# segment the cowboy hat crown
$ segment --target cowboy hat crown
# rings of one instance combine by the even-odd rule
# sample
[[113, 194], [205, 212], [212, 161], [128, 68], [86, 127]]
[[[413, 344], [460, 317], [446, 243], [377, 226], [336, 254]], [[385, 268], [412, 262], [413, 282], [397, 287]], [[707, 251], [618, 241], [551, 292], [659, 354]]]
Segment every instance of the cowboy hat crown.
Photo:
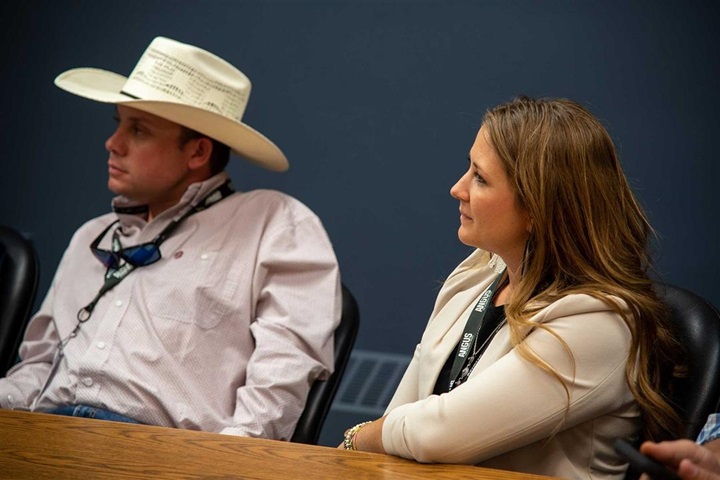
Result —
[[275, 171], [286, 171], [289, 165], [285, 155], [274, 143], [241, 121], [251, 92], [251, 82], [242, 72], [221, 58], [205, 50], [164, 37], [156, 37], [147, 48], [131, 73], [128, 77], [97, 68], [75, 68], [61, 74], [54, 80], [57, 86], [71, 93], [100, 102], [124, 105], [153, 114], [204, 134], [230, 147], [233, 152], [265, 168]]

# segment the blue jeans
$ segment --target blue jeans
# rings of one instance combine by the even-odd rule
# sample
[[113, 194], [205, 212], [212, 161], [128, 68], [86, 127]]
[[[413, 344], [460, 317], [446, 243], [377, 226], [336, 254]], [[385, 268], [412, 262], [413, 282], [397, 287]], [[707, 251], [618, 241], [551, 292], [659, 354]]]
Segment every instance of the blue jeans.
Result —
[[140, 424], [141, 422], [114, 412], [113, 412], [99, 408], [82, 405], [71, 405], [69, 406], [63, 406], [44, 412], [46, 413], [69, 416], [90, 418], [113, 421]]

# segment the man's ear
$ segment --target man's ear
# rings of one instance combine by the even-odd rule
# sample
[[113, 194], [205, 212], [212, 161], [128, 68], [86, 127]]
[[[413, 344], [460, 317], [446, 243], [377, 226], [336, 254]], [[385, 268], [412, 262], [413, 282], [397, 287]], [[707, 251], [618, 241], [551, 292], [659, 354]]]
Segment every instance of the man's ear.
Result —
[[206, 137], [194, 138], [187, 143], [187, 148], [191, 148], [190, 159], [188, 165], [191, 170], [197, 170], [209, 164], [213, 146], [212, 141]]

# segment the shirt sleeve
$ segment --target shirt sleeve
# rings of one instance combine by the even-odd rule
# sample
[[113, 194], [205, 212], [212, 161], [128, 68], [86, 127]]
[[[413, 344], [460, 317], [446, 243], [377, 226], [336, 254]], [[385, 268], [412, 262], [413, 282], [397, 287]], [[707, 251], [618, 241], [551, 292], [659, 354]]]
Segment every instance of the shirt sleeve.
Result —
[[39, 311], [29, 322], [19, 353], [21, 361], [10, 369], [5, 378], [0, 379], [0, 408], [11, 409], [29, 409], [35, 399], [40, 393], [49, 376], [56, 353], [59, 339], [53, 320], [51, 307], [54, 296], [54, 288], [52, 285]]
[[331, 244], [319, 220], [312, 214], [267, 235], [260, 246], [259, 263], [256, 267], [255, 287], [259, 293], [251, 331], [256, 346], [248, 362], [246, 381], [236, 392], [236, 406], [232, 426], [223, 429], [221, 433], [288, 440], [304, 407], [310, 387], [317, 378], [325, 379], [333, 370], [333, 333], [339, 322], [342, 302], [338, 266]]
[[708, 419], [697, 439], [697, 444], [703, 445], [711, 441], [716, 440], [720, 438], [720, 425], [717, 420], [720, 420], [720, 413], [715, 413], [710, 415], [709, 415]]
[[567, 349], [548, 331], [536, 327], [523, 342], [556, 370], [569, 387], [569, 406], [565, 390], [559, 381], [519, 355], [515, 347], [455, 389], [443, 395], [431, 395], [419, 401], [398, 406], [389, 413], [384, 423], [382, 437], [384, 447], [388, 453], [425, 462], [461, 463], [474, 464], [548, 437], [560, 428], [569, 428], [623, 406], [632, 401], [625, 382], [625, 365], [628, 359], [630, 332], [619, 315], [607, 311], [572, 314], [556, 312], [547, 316], [543, 323], [565, 341]]
[[54, 362], [57, 358], [60, 337], [55, 319], [56, 311], [56, 297], [57, 286], [63, 282], [63, 277], [68, 275], [69, 259], [78, 246], [83, 244], [86, 230], [92, 221], [88, 221], [74, 233], [61, 259], [50, 287], [38, 311], [28, 323], [19, 352], [20, 361], [9, 370], [5, 378], [0, 379], [0, 408], [21, 409], [30, 409], [36, 399], [41, 393], [51, 374]]

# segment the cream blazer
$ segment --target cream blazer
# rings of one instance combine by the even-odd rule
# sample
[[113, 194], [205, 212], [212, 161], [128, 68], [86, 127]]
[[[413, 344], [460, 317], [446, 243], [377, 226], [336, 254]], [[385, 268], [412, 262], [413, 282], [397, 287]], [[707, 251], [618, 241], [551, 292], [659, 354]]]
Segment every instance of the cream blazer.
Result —
[[460, 340], [470, 311], [501, 269], [487, 261], [485, 252], [476, 250], [452, 272], [440, 292], [431, 317], [411, 362], [388, 407], [382, 433], [383, 446], [388, 453], [423, 462], [459, 463], [568, 478], [621, 479], [628, 465], [613, 451], [612, 443], [617, 437], [631, 438], [638, 435], [641, 426], [639, 409], [626, 383], [625, 366], [628, 361], [631, 333], [621, 317], [603, 302], [587, 295], [569, 295], [535, 314], [532, 321], [547, 326], [564, 340], [573, 355], [552, 335], [541, 328], [534, 329], [522, 340], [544, 360], [556, 369], [569, 386], [569, 405], [565, 390], [558, 380], [518, 355], [511, 342], [506, 324], [490, 343], [467, 381], [450, 392], [439, 396], [432, 393], [441, 368]]

